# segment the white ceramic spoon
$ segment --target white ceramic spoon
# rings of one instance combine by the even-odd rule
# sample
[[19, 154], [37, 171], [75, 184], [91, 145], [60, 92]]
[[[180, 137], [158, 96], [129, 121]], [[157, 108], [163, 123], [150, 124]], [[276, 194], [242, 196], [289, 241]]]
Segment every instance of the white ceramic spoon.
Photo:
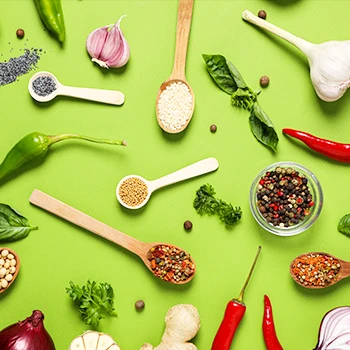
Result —
[[[118, 184], [116, 190], [116, 195], [119, 202], [125, 207], [129, 209], [138, 209], [144, 206], [148, 201], [152, 193], [157, 190], [168, 185], [172, 184], [188, 179], [204, 174], [211, 172], [217, 169], [219, 166], [218, 162], [216, 158], [207, 158], [186, 167], [177, 171], [152, 181], [147, 180], [142, 177], [138, 175], [129, 175], [121, 179]], [[131, 206], [125, 203], [122, 199], [120, 195], [120, 188], [124, 181], [130, 178], [137, 178], [143, 182], [144, 182], [147, 187], [147, 195], [140, 205]]]
[[[109, 104], [118, 105], [123, 105], [125, 98], [123, 93], [119, 91], [113, 90], [109, 90], [86, 88], [66, 86], [60, 83], [56, 77], [52, 73], [43, 71], [37, 73], [33, 75], [29, 82], [28, 87], [29, 92], [34, 99], [39, 102], [47, 102], [53, 99], [57, 96], [60, 95], [83, 99]], [[36, 78], [46, 76], [51, 77], [54, 81], [56, 85], [56, 90], [49, 94], [45, 96], [41, 96], [36, 93], [33, 88], [33, 82]]]

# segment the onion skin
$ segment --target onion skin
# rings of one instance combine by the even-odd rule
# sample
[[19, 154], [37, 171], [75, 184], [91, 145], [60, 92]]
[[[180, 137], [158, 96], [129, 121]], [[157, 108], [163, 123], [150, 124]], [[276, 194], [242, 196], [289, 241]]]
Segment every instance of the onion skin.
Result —
[[7, 327], [0, 332], [0, 349], [5, 350], [55, 350], [55, 346], [51, 337], [44, 327], [43, 320], [44, 320], [44, 316], [42, 312], [38, 310], [34, 310], [31, 316], [22, 321], [20, 321]]

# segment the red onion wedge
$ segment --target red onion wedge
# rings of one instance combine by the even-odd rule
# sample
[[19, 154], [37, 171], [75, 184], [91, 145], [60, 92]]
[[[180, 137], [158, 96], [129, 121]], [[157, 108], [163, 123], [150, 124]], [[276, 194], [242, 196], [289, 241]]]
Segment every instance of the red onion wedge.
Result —
[[349, 305], [344, 307], [340, 307], [333, 309], [326, 313], [321, 322], [318, 339], [318, 343], [314, 350], [350, 350], [350, 309]]
[[0, 349], [7, 350], [56, 350], [52, 339], [44, 327], [43, 320], [44, 320], [44, 316], [42, 312], [38, 310], [34, 310], [31, 316], [26, 318], [26, 319], [15, 324], [9, 326], [0, 332]]

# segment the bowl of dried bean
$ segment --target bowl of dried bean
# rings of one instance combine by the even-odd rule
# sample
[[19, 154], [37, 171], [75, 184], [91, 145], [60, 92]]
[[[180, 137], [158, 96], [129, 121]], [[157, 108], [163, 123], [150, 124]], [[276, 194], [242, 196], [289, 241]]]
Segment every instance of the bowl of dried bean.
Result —
[[309, 170], [302, 165], [297, 163], [284, 161], [272, 164], [261, 171], [253, 181], [250, 191], [250, 208], [252, 213], [258, 224], [266, 230], [274, 234], [281, 236], [291, 236], [301, 233], [306, 230], [316, 221], [320, 214], [323, 203], [323, 195], [321, 186], [315, 175]]

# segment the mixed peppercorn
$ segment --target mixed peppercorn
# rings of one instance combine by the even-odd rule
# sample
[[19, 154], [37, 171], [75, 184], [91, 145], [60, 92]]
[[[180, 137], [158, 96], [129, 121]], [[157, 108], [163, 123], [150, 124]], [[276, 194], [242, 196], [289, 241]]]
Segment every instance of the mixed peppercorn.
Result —
[[336, 282], [338, 277], [340, 268], [341, 266], [338, 260], [330, 256], [323, 254], [320, 253], [316, 254], [310, 254], [304, 255], [295, 259], [292, 263], [292, 271], [295, 277], [299, 280], [300, 284], [307, 286], [321, 286], [321, 287], [330, 285]]
[[191, 259], [190, 255], [189, 255], [184, 251], [175, 247], [166, 245], [159, 245], [152, 247], [150, 251], [151, 255], [149, 258], [152, 271], [154, 275], [168, 282], [177, 283], [185, 281], [191, 276], [192, 276], [195, 270], [195, 266]]
[[268, 223], [283, 228], [287, 228], [291, 226], [295, 226], [303, 220], [310, 214], [310, 210], [314, 205], [313, 199], [308, 186], [308, 179], [297, 171], [289, 167], [288, 168], [276, 167], [275, 170], [269, 171], [259, 180], [257, 192], [257, 206], [259, 211]]

